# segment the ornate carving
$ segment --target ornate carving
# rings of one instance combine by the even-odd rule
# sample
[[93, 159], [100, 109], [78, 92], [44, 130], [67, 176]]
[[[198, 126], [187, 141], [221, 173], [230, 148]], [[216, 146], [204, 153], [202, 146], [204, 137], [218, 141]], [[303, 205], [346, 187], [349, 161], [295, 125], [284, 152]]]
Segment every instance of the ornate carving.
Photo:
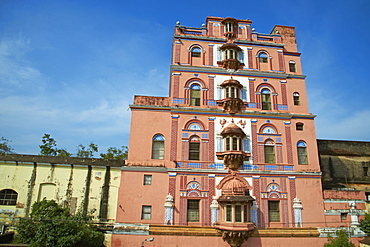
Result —
[[240, 166], [242, 166], [244, 158], [242, 154], [227, 154], [223, 156], [224, 163], [225, 167], [226, 167], [232, 170], [238, 170]]
[[232, 116], [239, 112], [241, 112], [241, 109], [243, 105], [243, 101], [241, 99], [237, 98], [229, 98], [222, 100], [222, 104], [224, 111], [224, 112], [228, 113]]
[[244, 121], [240, 120], [238, 123], [242, 126], [243, 130], [245, 127], [246, 123], [245, 119]]
[[219, 121], [221, 122], [220, 123], [223, 129], [224, 126], [227, 122], [227, 120], [223, 119]]
[[232, 247], [240, 247], [243, 243], [245, 241], [251, 236], [252, 231], [234, 231], [220, 230], [222, 234], [222, 239], [226, 242]]
[[243, 68], [244, 67], [244, 63], [242, 63], [236, 59], [224, 59], [226, 60], [219, 61], [217, 62], [219, 66], [220, 66], [227, 70], [232, 70], [236, 71]]
[[238, 171], [231, 171], [229, 175], [228, 175], [220, 181], [221, 182], [217, 185], [217, 189], [223, 189], [226, 184], [230, 181], [233, 180], [237, 180], [242, 184], [245, 189], [251, 190], [252, 188], [252, 186], [243, 178], [239, 176], [238, 175]]
[[242, 151], [226, 151], [224, 152], [218, 152], [216, 153], [217, 157], [219, 160], [223, 160], [224, 162], [225, 167], [229, 169], [234, 171], [239, 169], [243, 164], [243, 161], [245, 161], [249, 160], [250, 154]]

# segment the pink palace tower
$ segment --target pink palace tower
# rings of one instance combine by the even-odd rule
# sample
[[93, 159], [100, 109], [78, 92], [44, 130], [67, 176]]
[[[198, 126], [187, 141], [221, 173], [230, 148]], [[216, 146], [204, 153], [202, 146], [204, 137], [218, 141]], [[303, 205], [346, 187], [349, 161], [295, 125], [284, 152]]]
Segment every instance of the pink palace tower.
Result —
[[[135, 96], [134, 103], [130, 106], [132, 113], [128, 159], [122, 172], [116, 223], [111, 246], [137, 246], [145, 238], [139, 234], [154, 236], [155, 240], [146, 246], [323, 246], [327, 238], [319, 238], [317, 228], [325, 226], [324, 206], [314, 121], [315, 115], [309, 113], [305, 81], [298, 52], [294, 27], [276, 25], [269, 35], [258, 33], [251, 27], [252, 21], [230, 18], [208, 17], [205, 24], [198, 28], [185, 27], [178, 22], [175, 27], [170, 70], [169, 97]], [[280, 234], [289, 234], [284, 238], [273, 238]]]

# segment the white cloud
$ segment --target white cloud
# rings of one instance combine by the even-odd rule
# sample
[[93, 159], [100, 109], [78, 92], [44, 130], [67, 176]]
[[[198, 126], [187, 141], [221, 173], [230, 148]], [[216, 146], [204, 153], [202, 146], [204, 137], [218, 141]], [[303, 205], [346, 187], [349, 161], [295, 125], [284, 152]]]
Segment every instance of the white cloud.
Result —
[[37, 68], [31, 66], [25, 58], [28, 52], [32, 50], [30, 47], [30, 41], [20, 36], [13, 39], [9, 38], [2, 38], [0, 41], [0, 87], [3, 94], [7, 94], [21, 91], [34, 92], [43, 88], [44, 84], [45, 78]]

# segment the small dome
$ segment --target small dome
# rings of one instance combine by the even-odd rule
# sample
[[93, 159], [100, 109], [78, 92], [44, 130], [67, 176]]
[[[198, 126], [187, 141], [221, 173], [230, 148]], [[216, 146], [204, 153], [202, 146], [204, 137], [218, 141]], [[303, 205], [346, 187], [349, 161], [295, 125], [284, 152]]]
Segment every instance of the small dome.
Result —
[[237, 45], [233, 43], [227, 43], [223, 44], [220, 48], [220, 50], [223, 50], [221, 51], [228, 49], [230, 49], [238, 51], [242, 51], [242, 49]]
[[219, 86], [223, 87], [230, 86], [234, 86], [240, 88], [244, 87], [242, 86], [244, 85], [240, 84], [240, 82], [232, 78], [228, 80], [226, 80]]
[[221, 133], [222, 136], [231, 135], [236, 135], [242, 137], [246, 136], [242, 129], [233, 122], [232, 122], [225, 127]]
[[228, 181], [223, 187], [222, 190], [223, 194], [239, 195], [243, 194], [244, 196], [246, 188], [244, 184], [238, 179], [237, 179], [234, 177], [233, 179]]
[[229, 17], [227, 17], [223, 19], [221, 23], [223, 23], [223, 24], [227, 22], [234, 22], [232, 23], [237, 24], [237, 20], [235, 18]]

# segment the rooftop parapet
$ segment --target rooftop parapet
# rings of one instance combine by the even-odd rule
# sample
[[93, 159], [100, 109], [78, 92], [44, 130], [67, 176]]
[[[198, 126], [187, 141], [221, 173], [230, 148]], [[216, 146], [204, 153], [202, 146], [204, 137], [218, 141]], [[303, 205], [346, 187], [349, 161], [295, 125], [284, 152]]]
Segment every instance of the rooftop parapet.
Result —
[[12, 154], [0, 154], [0, 161], [10, 161], [19, 162], [40, 163], [61, 164], [84, 165], [101, 166], [120, 167], [125, 166], [125, 160], [112, 160], [93, 158], [83, 158], [71, 157], [49, 156], [34, 155]]
[[137, 105], [144, 105], [163, 106], [170, 106], [171, 104], [171, 99], [168, 97], [161, 97], [147, 96], [143, 96], [135, 95], [134, 98], [134, 104]]

